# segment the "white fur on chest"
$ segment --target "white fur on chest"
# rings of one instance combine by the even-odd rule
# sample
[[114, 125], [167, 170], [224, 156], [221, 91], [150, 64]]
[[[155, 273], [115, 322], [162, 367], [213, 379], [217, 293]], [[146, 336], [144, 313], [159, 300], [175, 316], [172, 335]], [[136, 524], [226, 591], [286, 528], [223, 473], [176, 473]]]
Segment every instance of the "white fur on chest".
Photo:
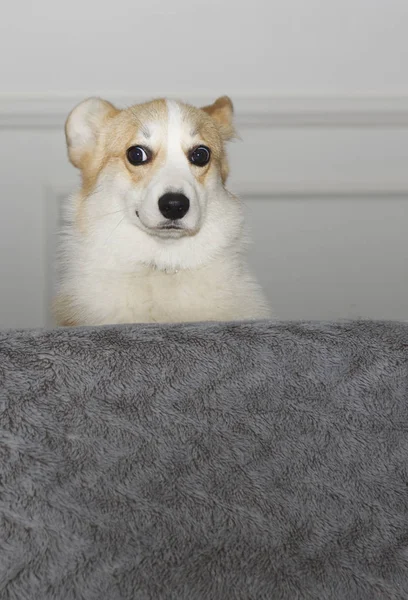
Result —
[[221, 264], [201, 268], [176, 272], [165, 272], [142, 266], [133, 273], [115, 273], [98, 270], [79, 273], [71, 281], [71, 290], [75, 289], [74, 296], [80, 299], [80, 309], [84, 323], [96, 324], [148, 322], [167, 322], [221, 320], [267, 316], [266, 307], [261, 292], [245, 272], [234, 273], [228, 264]]

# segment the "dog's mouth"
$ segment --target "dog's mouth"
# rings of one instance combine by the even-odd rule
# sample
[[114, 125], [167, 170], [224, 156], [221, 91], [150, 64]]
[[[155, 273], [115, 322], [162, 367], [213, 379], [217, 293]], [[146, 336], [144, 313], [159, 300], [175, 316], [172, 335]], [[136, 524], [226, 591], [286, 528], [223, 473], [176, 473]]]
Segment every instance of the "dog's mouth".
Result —
[[190, 236], [195, 234], [198, 230], [193, 230], [188, 228], [184, 226], [178, 221], [168, 221], [161, 223], [154, 227], [146, 226], [140, 218], [138, 211], [135, 211], [137, 217], [142, 226], [145, 231], [152, 235], [156, 235], [160, 237], [175, 237]]
[[185, 228], [178, 225], [174, 223], [168, 223], [170, 224], [165, 224], [163, 225], [158, 227], [157, 229], [162, 230], [184, 230]]
[[172, 223], [167, 223], [161, 224], [156, 227], [150, 229], [151, 233], [160, 237], [179, 238], [185, 236], [189, 236], [195, 233], [189, 229], [179, 224], [171, 222]]

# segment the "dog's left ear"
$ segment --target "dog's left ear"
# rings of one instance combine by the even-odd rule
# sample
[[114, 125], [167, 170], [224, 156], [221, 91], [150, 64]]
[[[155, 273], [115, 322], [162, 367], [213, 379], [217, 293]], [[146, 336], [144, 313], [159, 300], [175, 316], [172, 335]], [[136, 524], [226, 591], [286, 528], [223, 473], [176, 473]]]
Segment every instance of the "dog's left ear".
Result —
[[219, 98], [211, 105], [202, 107], [202, 110], [212, 117], [216, 122], [220, 130], [224, 140], [229, 140], [235, 136], [235, 131], [233, 123], [233, 105], [231, 100], [227, 95]]

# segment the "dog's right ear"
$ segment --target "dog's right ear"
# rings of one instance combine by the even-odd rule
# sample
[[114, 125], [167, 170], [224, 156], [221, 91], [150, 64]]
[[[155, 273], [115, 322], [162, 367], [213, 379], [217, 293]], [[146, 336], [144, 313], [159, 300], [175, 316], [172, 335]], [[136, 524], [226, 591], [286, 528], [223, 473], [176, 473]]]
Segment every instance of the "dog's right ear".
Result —
[[94, 97], [85, 100], [75, 107], [70, 114], [66, 122], [65, 129], [69, 158], [73, 165], [78, 168], [82, 169], [87, 158], [95, 147], [100, 132], [106, 120], [119, 112], [112, 104], [99, 98]]

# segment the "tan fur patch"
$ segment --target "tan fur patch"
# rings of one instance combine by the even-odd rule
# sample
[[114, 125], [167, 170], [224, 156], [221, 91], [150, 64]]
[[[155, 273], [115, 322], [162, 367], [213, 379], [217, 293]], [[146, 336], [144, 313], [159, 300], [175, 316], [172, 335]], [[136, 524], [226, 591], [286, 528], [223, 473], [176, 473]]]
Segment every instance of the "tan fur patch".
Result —
[[183, 104], [182, 107], [184, 118], [191, 124], [194, 133], [198, 134], [204, 144], [210, 148], [211, 152], [211, 162], [205, 167], [195, 167], [196, 176], [200, 183], [204, 184], [207, 174], [214, 168], [219, 170], [223, 183], [225, 183], [229, 173], [229, 169], [228, 162], [225, 150], [224, 138], [218, 122], [212, 118], [206, 110]]
[[[116, 122], [111, 126], [110, 138], [111, 142], [108, 147], [111, 157], [120, 160], [126, 168], [135, 183], [142, 181], [148, 182], [157, 170], [164, 164], [165, 158], [165, 148], [161, 148], [154, 152], [152, 158], [147, 164], [138, 166], [132, 166], [126, 158], [126, 150], [133, 144], [147, 145], [143, 140], [137, 141], [138, 135], [145, 127], [150, 122], [161, 122], [164, 129], [167, 124], [167, 111], [166, 102], [163, 98], [139, 105], [135, 105], [123, 111], [121, 122], [119, 126]], [[124, 150], [123, 141], [126, 137], [127, 132], [127, 139]]]

